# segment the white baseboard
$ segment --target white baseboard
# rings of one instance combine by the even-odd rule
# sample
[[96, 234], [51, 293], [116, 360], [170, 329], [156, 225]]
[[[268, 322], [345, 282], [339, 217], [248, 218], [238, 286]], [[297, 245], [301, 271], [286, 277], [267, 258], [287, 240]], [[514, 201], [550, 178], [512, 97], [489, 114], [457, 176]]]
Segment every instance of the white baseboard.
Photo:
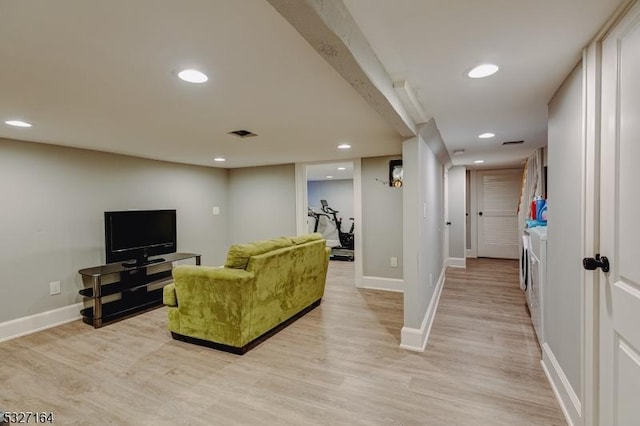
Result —
[[475, 258], [477, 257], [473, 252], [471, 249], [466, 249], [465, 252], [465, 257], [468, 258]]
[[37, 314], [0, 323], [0, 342], [2, 342], [43, 330], [76, 320], [81, 318], [80, 311], [83, 307], [82, 303], [75, 304]]
[[379, 277], [367, 276], [363, 276], [357, 286], [359, 288], [379, 290], [395, 292], [404, 292], [404, 279], [396, 279]]
[[555, 395], [560, 405], [562, 411], [569, 426], [576, 426], [582, 424], [581, 415], [581, 403], [554, 355], [547, 343], [542, 344], [543, 357], [541, 363], [544, 371]]
[[449, 257], [448, 260], [448, 266], [456, 268], [466, 268], [466, 258], [455, 258]]
[[446, 266], [444, 266], [441, 271], [437, 284], [421, 325], [419, 329], [404, 326], [401, 331], [401, 342], [400, 347], [403, 349], [420, 352], [424, 351], [426, 347], [429, 335], [435, 316], [440, 297], [444, 283]]

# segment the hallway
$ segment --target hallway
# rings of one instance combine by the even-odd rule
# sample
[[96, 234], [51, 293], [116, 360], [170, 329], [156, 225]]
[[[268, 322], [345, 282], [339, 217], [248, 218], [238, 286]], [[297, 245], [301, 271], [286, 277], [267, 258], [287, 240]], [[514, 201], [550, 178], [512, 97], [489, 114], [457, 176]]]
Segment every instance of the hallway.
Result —
[[[431, 396], [445, 399], [471, 412], [478, 410], [485, 419], [475, 424], [550, 425], [566, 425], [565, 420], [540, 364], [540, 352], [525, 302], [525, 297], [518, 284], [518, 260], [482, 259], [467, 259], [467, 269], [449, 268], [425, 355], [434, 368], [429, 373], [429, 379], [420, 381], [420, 390]], [[489, 413], [493, 413], [493, 420], [488, 423]]]

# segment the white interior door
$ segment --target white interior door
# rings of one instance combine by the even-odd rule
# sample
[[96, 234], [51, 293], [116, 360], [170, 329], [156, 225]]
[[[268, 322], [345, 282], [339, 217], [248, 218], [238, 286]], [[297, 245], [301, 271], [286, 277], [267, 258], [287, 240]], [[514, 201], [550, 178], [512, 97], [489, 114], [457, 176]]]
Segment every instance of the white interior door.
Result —
[[477, 173], [477, 184], [478, 222], [477, 226], [478, 236], [478, 257], [485, 257], [517, 259], [519, 255], [518, 214], [518, 207], [522, 183], [522, 169], [508, 169], [504, 170], [481, 171]]
[[603, 41], [602, 104], [600, 244], [602, 255], [608, 256], [612, 267], [608, 274], [600, 273], [600, 425], [623, 426], [640, 426], [640, 263], [637, 258], [640, 253], [640, 226], [637, 220], [637, 214], [640, 204], [638, 185], [640, 179], [640, 77], [640, 3], [636, 5]]
[[449, 216], [449, 184], [448, 171], [445, 167], [443, 175], [443, 216], [445, 221], [444, 228], [443, 258], [448, 260], [450, 256], [449, 249], [450, 242], [449, 241], [450, 232], [449, 231], [449, 225], [450, 221]]

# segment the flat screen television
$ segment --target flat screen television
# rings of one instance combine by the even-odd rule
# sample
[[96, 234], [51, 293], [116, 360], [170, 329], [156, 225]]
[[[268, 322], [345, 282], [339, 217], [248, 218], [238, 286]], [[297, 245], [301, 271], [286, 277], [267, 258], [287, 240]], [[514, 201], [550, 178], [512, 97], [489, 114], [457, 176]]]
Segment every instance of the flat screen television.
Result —
[[149, 260], [149, 256], [153, 256], [176, 252], [177, 248], [176, 217], [176, 210], [131, 210], [127, 211], [113, 211], [104, 213], [105, 229], [106, 263], [112, 263], [124, 261], [124, 266], [139, 266], [164, 260], [160, 259]]

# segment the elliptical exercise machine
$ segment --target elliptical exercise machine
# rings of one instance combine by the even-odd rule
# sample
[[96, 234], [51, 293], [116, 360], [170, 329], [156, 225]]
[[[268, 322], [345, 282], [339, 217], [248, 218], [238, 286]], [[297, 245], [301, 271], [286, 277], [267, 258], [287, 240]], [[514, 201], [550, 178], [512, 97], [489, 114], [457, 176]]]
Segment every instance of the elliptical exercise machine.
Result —
[[327, 217], [328, 220], [330, 220], [330, 216], [328, 214], [322, 213], [318, 213], [313, 210], [309, 207], [308, 208], [308, 217], [313, 217], [315, 222], [314, 225], [314, 229], [313, 233], [318, 232], [319, 223], [320, 221], [320, 217], [323, 216]]
[[327, 214], [332, 216], [337, 230], [340, 243], [340, 246], [332, 248], [330, 258], [334, 260], [354, 261], [354, 218], [348, 218], [352, 221], [350, 229], [348, 232], [342, 232], [342, 219], [337, 217], [338, 211], [331, 208], [328, 204], [326, 200], [321, 200], [322, 207], [322, 211]]

